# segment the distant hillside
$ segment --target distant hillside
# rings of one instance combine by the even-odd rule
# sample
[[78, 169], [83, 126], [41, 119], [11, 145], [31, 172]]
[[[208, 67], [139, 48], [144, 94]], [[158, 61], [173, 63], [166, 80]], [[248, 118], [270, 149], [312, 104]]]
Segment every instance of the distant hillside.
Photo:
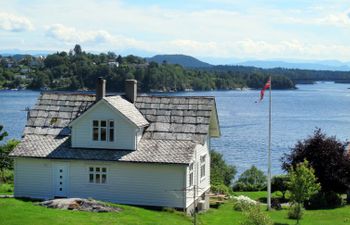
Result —
[[293, 69], [314, 70], [340, 71], [350, 71], [350, 66], [346, 63], [342, 63], [338, 61], [304, 61], [296, 62], [274, 61], [270, 61], [257, 60], [253, 61], [248, 61], [236, 63], [237, 65], [246, 66], [251, 66], [265, 69], [280, 68]]
[[146, 58], [146, 60], [149, 62], [156, 62], [161, 64], [162, 63], [165, 61], [170, 64], [178, 64], [186, 68], [208, 68], [213, 66], [205, 62], [203, 62], [191, 56], [184, 55], [178, 54], [174, 54], [176, 55], [157, 55], [150, 58]]

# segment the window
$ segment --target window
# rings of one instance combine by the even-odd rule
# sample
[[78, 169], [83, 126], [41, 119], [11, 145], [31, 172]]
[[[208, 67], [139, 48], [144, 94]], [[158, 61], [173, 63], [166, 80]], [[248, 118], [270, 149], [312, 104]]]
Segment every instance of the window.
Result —
[[114, 142], [114, 121], [112, 120], [93, 120], [93, 126], [92, 131], [93, 137], [92, 137], [94, 141]]
[[192, 162], [189, 166], [189, 186], [193, 186], [193, 171], [194, 165]]
[[89, 183], [104, 184], [107, 182], [107, 168], [105, 167], [89, 167]]
[[200, 157], [200, 175], [201, 179], [205, 177], [206, 169], [206, 155], [204, 155]]

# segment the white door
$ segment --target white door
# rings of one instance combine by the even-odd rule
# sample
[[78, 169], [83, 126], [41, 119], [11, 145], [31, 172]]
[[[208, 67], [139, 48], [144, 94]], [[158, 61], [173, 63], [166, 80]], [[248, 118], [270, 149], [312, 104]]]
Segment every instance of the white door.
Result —
[[68, 164], [66, 163], [55, 163], [53, 167], [53, 172], [54, 182], [53, 180], [54, 186], [54, 196], [57, 197], [67, 197], [68, 191], [68, 179], [69, 181], [68, 174]]

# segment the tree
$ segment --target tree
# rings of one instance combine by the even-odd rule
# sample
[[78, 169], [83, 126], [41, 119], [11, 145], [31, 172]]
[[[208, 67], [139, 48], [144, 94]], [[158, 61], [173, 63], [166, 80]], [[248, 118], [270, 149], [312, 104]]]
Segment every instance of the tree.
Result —
[[16, 147], [19, 142], [20, 141], [14, 140], [10, 140], [5, 144], [0, 146], [0, 175], [3, 182], [6, 183], [5, 172], [5, 170], [9, 170], [13, 169], [13, 160], [9, 155], [12, 150]]
[[0, 125], [0, 141], [2, 141], [7, 135], [8, 137], [8, 133], [6, 131], [2, 131], [3, 129], [3, 125]]
[[295, 168], [290, 167], [289, 173], [290, 180], [288, 183], [288, 190], [290, 193], [290, 197], [292, 204], [295, 208], [291, 208], [295, 214], [295, 218], [297, 219], [297, 223], [298, 225], [301, 218], [302, 212], [302, 205], [305, 201], [310, 199], [310, 197], [319, 191], [321, 186], [317, 183], [317, 179], [314, 173], [314, 168], [310, 167], [308, 161], [305, 161], [296, 165]]
[[313, 135], [302, 141], [299, 141], [291, 150], [291, 154], [285, 154], [282, 159], [282, 167], [286, 172], [291, 167], [295, 168], [300, 163], [306, 159], [309, 163], [311, 167], [315, 170], [315, 174], [321, 185], [323, 192], [328, 192], [345, 193], [349, 186], [349, 158], [347, 155], [346, 144], [339, 141], [334, 137], [329, 137], [322, 133], [321, 129], [316, 129]]
[[258, 191], [262, 190], [266, 188], [266, 177], [263, 172], [253, 165], [250, 169], [247, 170], [242, 173], [237, 181], [234, 186], [234, 190], [241, 191]]
[[78, 44], [76, 44], [74, 48], [74, 50], [73, 50], [75, 55], [79, 55], [82, 54], [82, 49], [80, 45]]
[[235, 166], [229, 165], [227, 164], [223, 158], [223, 155], [211, 149], [210, 154], [211, 166], [211, 170], [210, 174], [211, 182], [214, 185], [218, 185], [223, 184], [227, 186], [231, 186], [231, 181], [233, 180], [236, 173], [236, 169]]

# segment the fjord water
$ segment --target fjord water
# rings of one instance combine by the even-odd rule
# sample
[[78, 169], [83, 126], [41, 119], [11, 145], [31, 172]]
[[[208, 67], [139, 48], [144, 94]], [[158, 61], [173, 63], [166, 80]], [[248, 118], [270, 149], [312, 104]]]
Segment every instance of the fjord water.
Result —
[[[314, 85], [298, 85], [298, 90], [273, 90], [272, 95], [272, 174], [282, 173], [280, 159], [284, 153], [288, 153], [297, 140], [303, 139], [312, 134], [317, 126], [329, 135], [334, 135], [342, 141], [346, 141], [350, 136], [350, 88], [350, 84], [337, 84], [329, 82], [322, 83], [320, 82]], [[259, 168], [266, 171], [267, 163], [268, 117], [268, 93], [266, 93], [264, 101], [260, 103], [255, 103], [258, 99], [259, 91], [254, 90], [246, 91], [226, 91], [192, 92], [171, 93], [167, 95], [186, 96], [190, 95], [203, 96], [215, 96], [219, 117], [222, 137], [212, 140], [211, 147], [223, 154], [228, 163], [235, 165], [240, 173], [254, 164]], [[0, 124], [4, 124], [5, 128], [9, 133], [11, 138], [20, 138], [26, 121], [26, 114], [24, 110], [25, 106], [33, 107], [40, 92], [28, 91], [0, 91]]]

